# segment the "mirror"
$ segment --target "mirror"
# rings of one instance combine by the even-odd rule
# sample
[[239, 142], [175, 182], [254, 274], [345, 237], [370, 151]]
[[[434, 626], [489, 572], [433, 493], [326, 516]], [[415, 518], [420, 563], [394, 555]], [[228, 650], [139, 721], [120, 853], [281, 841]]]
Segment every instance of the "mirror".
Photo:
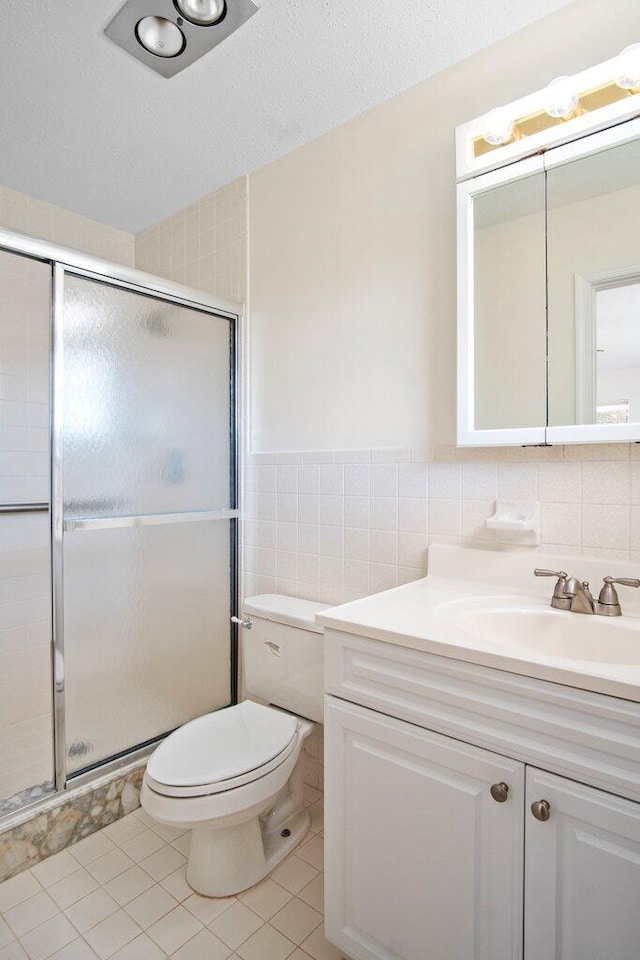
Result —
[[639, 117], [458, 184], [458, 270], [459, 292], [458, 356], [458, 445], [499, 445], [640, 440], [640, 121]]
[[547, 170], [549, 338], [549, 425], [568, 425], [640, 423], [640, 152], [639, 139]]
[[545, 426], [546, 418], [545, 387], [546, 372], [545, 292], [545, 184], [543, 171], [531, 176], [500, 185], [477, 196], [474, 200], [474, 347], [475, 369], [474, 386], [475, 430]]

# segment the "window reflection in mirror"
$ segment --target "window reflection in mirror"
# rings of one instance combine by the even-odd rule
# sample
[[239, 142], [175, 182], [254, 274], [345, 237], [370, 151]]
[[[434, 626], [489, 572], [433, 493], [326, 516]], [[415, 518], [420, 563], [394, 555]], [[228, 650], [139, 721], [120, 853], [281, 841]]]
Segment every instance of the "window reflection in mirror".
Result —
[[545, 186], [543, 172], [480, 193], [473, 200], [474, 232], [474, 333], [475, 429], [497, 429], [544, 426], [546, 421]]
[[634, 141], [547, 171], [548, 221], [549, 369], [549, 424], [557, 425], [640, 422], [640, 142]]

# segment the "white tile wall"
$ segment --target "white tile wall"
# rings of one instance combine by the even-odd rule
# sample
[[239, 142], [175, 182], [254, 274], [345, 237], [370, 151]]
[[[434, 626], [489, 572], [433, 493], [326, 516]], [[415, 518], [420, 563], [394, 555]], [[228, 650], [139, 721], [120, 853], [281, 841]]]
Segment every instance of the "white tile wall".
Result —
[[542, 519], [541, 551], [640, 560], [640, 446], [633, 444], [587, 446], [459, 450], [455, 448], [285, 452], [248, 455], [245, 472], [244, 593], [277, 592], [337, 604], [419, 578], [426, 572], [426, 551], [429, 543], [442, 542], [501, 549], [483, 523], [493, 511], [496, 498], [540, 500]]
[[130, 266], [134, 266], [134, 235], [123, 231], [6, 187], [0, 186], [0, 227], [15, 230], [88, 253], [95, 256]]
[[[29, 788], [48, 782], [52, 776], [52, 750], [49, 546], [48, 518], [46, 514], [0, 514], [0, 801]], [[46, 265], [0, 251], [0, 286], [3, 290], [0, 305], [0, 503], [49, 501], [48, 461], [50, 276]]]
[[0, 516], [0, 800], [52, 779], [52, 730], [50, 620], [49, 528], [47, 514]]
[[246, 256], [247, 232], [247, 177], [242, 177], [221, 189], [136, 235], [135, 240], [135, 260], [138, 268], [234, 301], [244, 301], [246, 294], [247, 261]]
[[0, 252], [0, 286], [2, 293], [0, 300], [0, 503], [34, 500], [48, 501], [49, 345], [50, 302], [50, 272], [47, 265], [6, 252]]

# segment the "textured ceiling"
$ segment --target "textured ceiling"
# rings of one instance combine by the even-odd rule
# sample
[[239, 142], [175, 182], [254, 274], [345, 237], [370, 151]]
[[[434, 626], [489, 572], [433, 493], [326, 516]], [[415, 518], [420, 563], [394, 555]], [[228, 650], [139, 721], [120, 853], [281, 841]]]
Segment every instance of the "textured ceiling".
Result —
[[262, 0], [259, 12], [233, 36], [175, 78], [166, 81], [106, 39], [102, 31], [122, 4], [121, 0], [2, 0], [0, 51], [0, 183], [129, 231], [138, 231], [244, 173], [260, 167], [352, 117], [564, 5], [567, 0], [400, 0], [384, 3], [366, 0]]

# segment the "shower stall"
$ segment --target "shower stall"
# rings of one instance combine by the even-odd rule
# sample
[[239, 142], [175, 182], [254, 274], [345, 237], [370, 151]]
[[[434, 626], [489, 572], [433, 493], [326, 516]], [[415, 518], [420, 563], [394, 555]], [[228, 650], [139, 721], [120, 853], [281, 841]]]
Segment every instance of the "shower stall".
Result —
[[16, 811], [146, 753], [161, 737], [196, 716], [228, 705], [236, 700], [236, 632], [230, 618], [236, 613], [237, 491], [237, 306], [163, 280], [0, 229], [0, 826]]

